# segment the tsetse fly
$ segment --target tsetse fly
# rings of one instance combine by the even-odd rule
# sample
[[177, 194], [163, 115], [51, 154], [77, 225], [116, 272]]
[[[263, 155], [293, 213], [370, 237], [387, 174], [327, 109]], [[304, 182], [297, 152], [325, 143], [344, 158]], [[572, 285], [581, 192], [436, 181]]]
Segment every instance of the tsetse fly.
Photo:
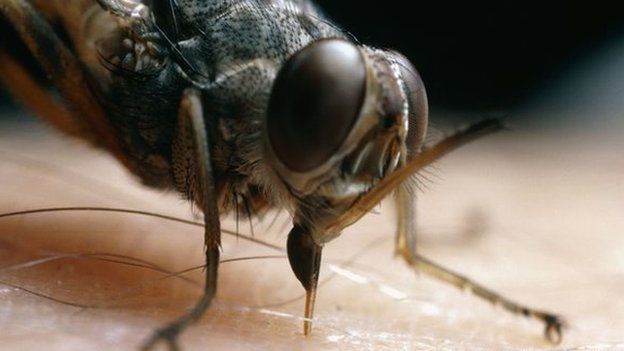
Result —
[[546, 337], [553, 342], [561, 340], [562, 319], [555, 315], [521, 306], [416, 254], [414, 189], [412, 179], [415, 173], [459, 145], [502, 128], [499, 120], [484, 120], [429, 147], [423, 147], [428, 121], [428, 108], [425, 87], [415, 67], [400, 53], [364, 45], [330, 22], [309, 0], [0, 0], [0, 12], [43, 69], [64, 101], [61, 105], [8, 52], [0, 52], [2, 80], [10, 91], [50, 124], [110, 152], [146, 185], [176, 190], [203, 211], [205, 223], [205, 293], [189, 313], [156, 331], [145, 343], [146, 350], [162, 340], [175, 350], [179, 334], [207, 311], [215, 294], [220, 250], [220, 216], [238, 210], [257, 216], [272, 208], [288, 209], [294, 222], [286, 243], [291, 269], [306, 291], [304, 334], [310, 334], [323, 246], [392, 193], [398, 205], [396, 252], [412, 267], [465, 289], [510, 311], [544, 321]]

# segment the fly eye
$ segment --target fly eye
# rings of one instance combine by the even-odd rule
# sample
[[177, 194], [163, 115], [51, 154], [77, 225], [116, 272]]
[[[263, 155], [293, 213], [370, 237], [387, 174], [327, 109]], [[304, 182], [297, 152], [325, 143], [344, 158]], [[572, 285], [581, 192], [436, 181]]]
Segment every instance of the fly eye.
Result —
[[396, 52], [392, 52], [393, 58], [398, 65], [400, 70], [402, 79], [405, 84], [408, 103], [409, 115], [409, 127], [406, 139], [406, 144], [408, 151], [408, 158], [419, 151], [423, 143], [427, 131], [428, 119], [428, 104], [426, 90], [423, 82], [416, 69], [406, 57]]
[[323, 164], [338, 150], [345, 140], [357, 119], [363, 103], [366, 89], [366, 70], [364, 60], [358, 48], [349, 42], [337, 39], [330, 39], [316, 42], [304, 48], [291, 57], [281, 69], [274, 83], [269, 103], [267, 121], [268, 140], [275, 155], [287, 168], [299, 172], [309, 171]]

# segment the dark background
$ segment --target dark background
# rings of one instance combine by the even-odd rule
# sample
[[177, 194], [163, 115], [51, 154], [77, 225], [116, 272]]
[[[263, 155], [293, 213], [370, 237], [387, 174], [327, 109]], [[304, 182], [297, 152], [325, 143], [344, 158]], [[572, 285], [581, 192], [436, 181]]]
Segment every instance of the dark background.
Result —
[[396, 49], [408, 56], [419, 70], [425, 82], [432, 105], [454, 110], [480, 112], [510, 110], [529, 101], [544, 86], [561, 75], [573, 71], [577, 63], [619, 39], [624, 39], [624, 12], [616, 1], [544, 1], [540, 2], [499, 0], [455, 1], [384, 1], [364, 2], [356, 0], [317, 0], [331, 18], [352, 32], [363, 42], [378, 46]]
[[[327, 16], [352, 33], [363, 43], [395, 49], [409, 57], [419, 70], [426, 84], [431, 105], [435, 108], [471, 113], [510, 112], [526, 103], [539, 94], [542, 88], [561, 75], [573, 71], [576, 64], [619, 39], [624, 39], [624, 12], [617, 7], [618, 1], [605, 2], [591, 1], [547, 1], [541, 2], [497, 0], [465, 1], [392, 1], [316, 0]], [[10, 100], [0, 92], [0, 106]], [[2, 40], [6, 40], [6, 29], [4, 31]]]

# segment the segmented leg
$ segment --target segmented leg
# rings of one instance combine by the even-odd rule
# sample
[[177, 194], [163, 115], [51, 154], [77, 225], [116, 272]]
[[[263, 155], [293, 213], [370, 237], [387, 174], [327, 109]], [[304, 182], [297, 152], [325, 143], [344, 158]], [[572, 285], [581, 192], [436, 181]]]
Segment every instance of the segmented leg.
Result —
[[416, 241], [417, 237], [416, 224], [416, 196], [411, 191], [405, 183], [397, 189], [395, 196], [395, 201], [397, 209], [397, 228], [395, 246], [395, 253], [398, 255], [402, 255], [404, 251], [411, 252], [416, 252]]
[[179, 113], [178, 122], [173, 151], [174, 176], [178, 187], [185, 192], [203, 209], [205, 221], [205, 233], [204, 237], [206, 262], [205, 287], [204, 294], [189, 313], [161, 329], [157, 330], [154, 334], [144, 345], [143, 350], [150, 350], [158, 341], [165, 341], [173, 351], [178, 349], [177, 341], [178, 335], [191, 324], [199, 320], [209, 307], [216, 293], [217, 279], [220, 251], [220, 223], [209, 149], [199, 93], [195, 90], [189, 89], [184, 92]]
[[[93, 88], [89, 83], [90, 78], [77, 58], [58, 36], [52, 27], [45, 19], [27, 0], [3, 0], [0, 4], [0, 14], [15, 30], [38, 62], [50, 78], [52, 82], [68, 105], [69, 109], [75, 116], [75, 125], [79, 126], [81, 135], [95, 144], [104, 147], [120, 160], [125, 166], [132, 170], [133, 166], [127, 159], [121, 149], [118, 140], [109, 123], [105, 113], [93, 93]], [[43, 118], [47, 117], [44, 113]]]
[[[413, 220], [413, 215], [401, 213], [410, 207], [403, 202], [412, 200], [406, 194], [406, 190], [399, 190], [397, 199], [399, 203], [399, 229], [397, 235], [396, 252], [401, 255], [408, 265], [419, 272], [426, 273], [433, 277], [453, 285], [463, 290], [470, 291], [477, 296], [494, 304], [502, 306], [507, 311], [542, 321], [545, 325], [545, 338], [556, 345], [561, 341], [563, 327], [565, 323], [560, 316], [524, 306], [512, 301], [497, 293], [459, 274], [445, 268], [420, 255], [416, 251], [414, 227], [411, 234], [406, 232], [407, 226], [403, 223], [407, 220]], [[486, 120], [444, 140], [420, 155], [426, 161], [420, 161], [418, 156], [414, 157], [413, 164], [427, 164], [440, 157], [445, 152], [436, 152], [436, 149], [451, 150], [466, 142], [474, 139], [483, 134], [483, 132], [493, 128], [500, 129], [500, 121], [494, 120]]]
[[478, 297], [490, 302], [495, 305], [499, 305], [509, 312], [542, 321], [545, 325], [545, 338], [550, 342], [554, 344], [560, 343], [562, 338], [562, 330], [565, 326], [565, 322], [560, 316], [543, 311], [524, 306], [508, 299], [501, 295], [457, 273], [445, 268], [438, 264], [420, 255], [406, 253], [402, 255], [408, 265], [420, 272], [425, 273], [435, 278], [453, 285], [464, 291], [469, 291]]

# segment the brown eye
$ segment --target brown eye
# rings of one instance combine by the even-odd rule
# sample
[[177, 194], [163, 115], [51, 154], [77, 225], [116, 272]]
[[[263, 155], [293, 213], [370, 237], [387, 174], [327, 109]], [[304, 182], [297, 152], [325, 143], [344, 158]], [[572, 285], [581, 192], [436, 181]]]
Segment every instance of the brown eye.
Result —
[[406, 57], [396, 52], [392, 52], [395, 61], [399, 66], [402, 78], [406, 86], [409, 112], [409, 128], [406, 143], [408, 151], [408, 159], [420, 150], [423, 143], [427, 131], [428, 119], [428, 104], [426, 90], [423, 82], [416, 69]]
[[294, 171], [301, 172], [309, 171], [321, 165], [329, 159], [343, 143], [357, 119], [364, 100], [366, 83], [366, 71], [363, 57], [356, 46], [343, 40], [331, 39], [316, 42], [306, 47], [291, 57], [281, 69], [275, 81], [270, 98], [267, 117], [268, 139], [276, 156], [285, 166]]

